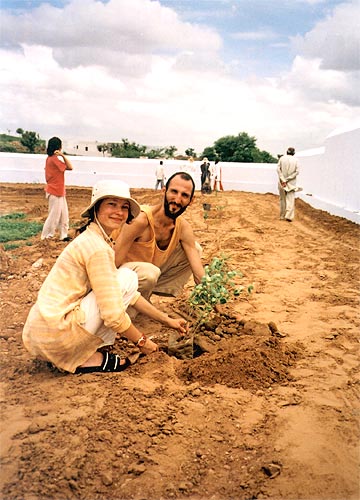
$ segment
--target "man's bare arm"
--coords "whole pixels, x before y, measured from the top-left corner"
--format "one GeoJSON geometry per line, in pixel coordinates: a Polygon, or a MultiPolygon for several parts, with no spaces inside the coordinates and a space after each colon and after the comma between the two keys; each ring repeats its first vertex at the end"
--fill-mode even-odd
{"type": "Polygon", "coordinates": [[[134,241],[141,236],[142,233],[144,232],[148,225],[148,221],[146,215],[142,213],[129,224],[125,224],[122,228],[119,235],[116,237],[115,248],[114,246],[115,254],[115,262],[117,268],[126,262],[126,257],[134,241]]]}
{"type": "Polygon", "coordinates": [[[183,221],[180,241],[191,268],[194,278],[195,283],[197,284],[201,282],[201,280],[205,273],[198,250],[196,249],[195,242],[195,236],[193,230],[191,226],[187,221],[183,221]]]}

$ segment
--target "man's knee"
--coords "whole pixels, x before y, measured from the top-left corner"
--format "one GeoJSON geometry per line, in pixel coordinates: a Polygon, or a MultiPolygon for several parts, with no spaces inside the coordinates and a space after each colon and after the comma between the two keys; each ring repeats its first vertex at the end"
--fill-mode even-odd
{"type": "Polygon", "coordinates": [[[153,289],[156,285],[158,280],[161,273],[160,269],[156,266],[152,264],[148,263],[146,263],[146,267],[145,265],[141,270],[138,275],[139,277],[139,283],[141,281],[144,288],[149,289],[153,289]]]}
{"type": "Polygon", "coordinates": [[[156,266],[150,263],[142,262],[131,262],[124,264],[124,266],[136,272],[138,277],[139,287],[140,292],[143,289],[151,289],[155,287],[161,273],[160,269],[156,266]]]}

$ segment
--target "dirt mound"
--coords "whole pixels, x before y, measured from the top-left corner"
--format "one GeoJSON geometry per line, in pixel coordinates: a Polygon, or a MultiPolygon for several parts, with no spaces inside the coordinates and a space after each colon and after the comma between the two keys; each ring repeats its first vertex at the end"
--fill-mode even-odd
{"type": "Polygon", "coordinates": [[[179,377],[185,381],[196,382],[206,385],[221,384],[231,388],[242,388],[253,392],[259,390],[267,389],[275,384],[285,384],[293,379],[289,372],[289,367],[293,366],[300,354],[300,347],[296,348],[282,345],[281,341],[273,337],[261,338],[261,339],[248,336],[243,336],[235,339],[220,341],[214,353],[207,353],[186,363],[178,372],[179,377]]]}

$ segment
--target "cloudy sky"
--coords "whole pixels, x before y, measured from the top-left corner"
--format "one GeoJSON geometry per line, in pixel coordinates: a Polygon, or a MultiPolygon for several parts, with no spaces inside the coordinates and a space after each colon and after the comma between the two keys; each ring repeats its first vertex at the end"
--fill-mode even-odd
{"type": "Polygon", "coordinates": [[[15,132],[17,128],[37,131],[44,140],[56,135],[64,139],[92,140],[120,142],[122,138],[150,146],[177,146],[179,154],[191,146],[198,153],[221,137],[245,132],[256,137],[258,147],[274,154],[281,153],[291,144],[298,150],[321,146],[330,132],[360,118],[360,1],[322,0],[9,0],[0,0],[0,86],[1,90],[0,132],[15,132]]]}

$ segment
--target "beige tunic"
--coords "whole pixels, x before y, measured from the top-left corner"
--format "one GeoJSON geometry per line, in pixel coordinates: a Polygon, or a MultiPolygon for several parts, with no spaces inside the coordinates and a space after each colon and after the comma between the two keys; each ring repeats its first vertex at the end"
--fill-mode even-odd
{"type": "Polygon", "coordinates": [[[281,187],[280,182],[286,182],[287,184],[283,189],[287,192],[296,191],[296,179],[299,173],[299,167],[298,160],[292,155],[283,155],[278,162],[277,171],[279,179],[279,187],[281,187]]]}
{"type": "MultiPolygon", "coordinates": [[[[52,362],[58,367],[67,371],[72,372],[89,358],[102,343],[102,339],[90,333],[82,326],[85,320],[83,311],[79,308],[81,301],[92,289],[95,294],[100,313],[106,327],[110,328],[120,334],[129,328],[131,321],[125,309],[122,290],[116,276],[116,269],[113,250],[106,242],[99,228],[95,223],[91,223],[89,227],[69,244],[61,254],[41,287],[36,304],[31,309],[23,330],[23,341],[26,348],[33,355],[52,362]]],[[[140,294],[137,292],[131,304],[136,302],[140,294]]]]}

